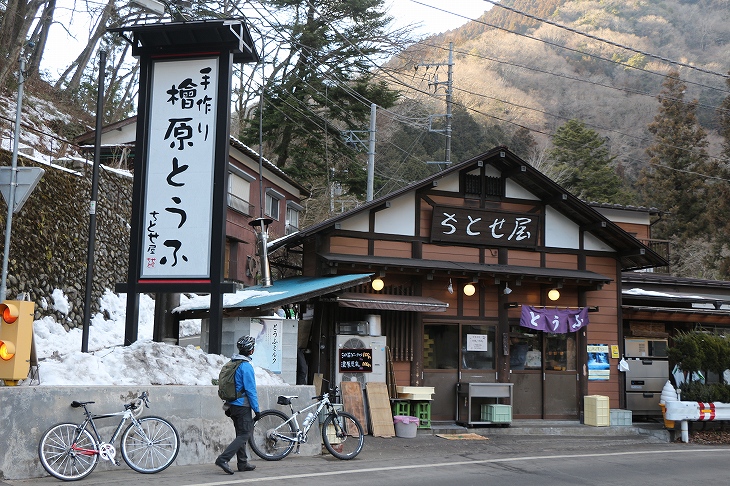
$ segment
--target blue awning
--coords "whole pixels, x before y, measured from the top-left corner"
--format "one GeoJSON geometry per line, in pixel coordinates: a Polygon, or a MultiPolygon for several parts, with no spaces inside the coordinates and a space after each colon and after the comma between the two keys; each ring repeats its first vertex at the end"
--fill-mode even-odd
{"type": "MultiPolygon", "coordinates": [[[[248,316],[255,312],[275,309],[283,305],[298,303],[316,297],[370,282],[372,273],[362,274],[340,275],[320,277],[310,277],[302,276],[290,277],[275,281],[268,287],[259,285],[246,288],[230,294],[223,294],[223,309],[225,314],[230,315],[239,311],[245,311],[248,316]]],[[[207,312],[210,308],[210,295],[197,297],[174,309],[173,312],[181,314],[182,318],[200,317],[201,312],[207,312]]]]}

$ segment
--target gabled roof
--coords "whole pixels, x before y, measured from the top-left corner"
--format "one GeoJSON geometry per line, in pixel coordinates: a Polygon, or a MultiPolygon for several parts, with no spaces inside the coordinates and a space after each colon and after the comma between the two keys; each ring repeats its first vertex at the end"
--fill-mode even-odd
{"type": "MultiPolygon", "coordinates": [[[[289,176],[281,169],[264,157],[261,157],[261,162],[264,168],[275,174],[279,177],[299,190],[304,198],[310,197],[311,192],[299,183],[289,176]]],[[[230,135],[229,142],[230,146],[238,150],[255,161],[259,161],[259,153],[239,140],[230,135]]],[[[102,134],[114,131],[137,123],[137,117],[136,115],[115,123],[102,127],[102,134]]],[[[95,129],[73,138],[73,142],[78,145],[92,148],[95,141],[95,129]]],[[[134,139],[127,144],[117,144],[120,146],[134,145],[134,139]]]]}
{"type": "Polygon", "coordinates": [[[340,222],[358,213],[385,205],[388,201],[410,192],[437,186],[439,180],[455,172],[468,171],[477,167],[480,162],[486,162],[492,165],[501,173],[529,191],[542,201],[558,211],[612,247],[617,253],[623,270],[632,270],[665,266],[669,263],[658,254],[602,215],[596,210],[569,192],[510,151],[505,147],[497,147],[489,151],[446,169],[425,179],[373,200],[346,212],[271,243],[270,247],[272,251],[282,246],[296,246],[309,236],[333,228],[340,222]]]}

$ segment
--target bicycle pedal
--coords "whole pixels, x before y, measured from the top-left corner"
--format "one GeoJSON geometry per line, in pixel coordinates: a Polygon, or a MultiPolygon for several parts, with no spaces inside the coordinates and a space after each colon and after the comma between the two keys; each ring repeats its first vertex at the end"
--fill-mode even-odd
{"type": "Polygon", "coordinates": [[[121,464],[118,460],[114,459],[116,460],[113,460],[113,462],[116,466],[120,466],[121,464]]]}

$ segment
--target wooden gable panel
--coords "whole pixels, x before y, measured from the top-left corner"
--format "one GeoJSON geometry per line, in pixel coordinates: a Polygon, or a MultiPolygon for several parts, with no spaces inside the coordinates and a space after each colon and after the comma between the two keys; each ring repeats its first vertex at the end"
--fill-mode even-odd
{"type": "Polygon", "coordinates": [[[368,255],[368,240],[366,239],[335,236],[329,239],[330,248],[330,252],[334,253],[356,255],[368,255]]]}
{"type": "Polygon", "coordinates": [[[424,244],[422,248],[422,258],[426,260],[461,262],[479,263],[479,249],[472,247],[464,247],[442,246],[431,244],[424,244]]]}
{"type": "Polygon", "coordinates": [[[615,279],[618,271],[617,262],[613,257],[600,257],[588,256],[586,259],[586,269],[606,276],[612,279],[615,279]]]}
{"type": "Polygon", "coordinates": [[[387,241],[377,240],[374,243],[374,256],[382,256],[402,258],[412,258],[412,244],[408,242],[387,241]]]}
{"type": "Polygon", "coordinates": [[[620,222],[616,222],[617,225],[625,231],[633,235],[640,240],[645,240],[650,238],[650,226],[641,224],[620,222]]]}
{"type": "Polygon", "coordinates": [[[578,259],[577,255],[573,254],[566,254],[548,253],[545,257],[546,267],[551,268],[576,269],[578,268],[578,259]]]}
{"type": "Polygon", "coordinates": [[[449,304],[449,306],[445,312],[427,313],[422,314],[425,316],[456,316],[458,311],[457,290],[456,285],[452,278],[452,286],[454,286],[454,292],[452,295],[446,290],[449,283],[449,278],[434,278],[434,280],[422,280],[422,295],[426,295],[432,297],[449,304]]]}
{"type": "Polygon", "coordinates": [[[512,265],[521,266],[527,266],[540,267],[540,253],[536,252],[516,250],[509,250],[508,257],[508,264],[512,265]]]}

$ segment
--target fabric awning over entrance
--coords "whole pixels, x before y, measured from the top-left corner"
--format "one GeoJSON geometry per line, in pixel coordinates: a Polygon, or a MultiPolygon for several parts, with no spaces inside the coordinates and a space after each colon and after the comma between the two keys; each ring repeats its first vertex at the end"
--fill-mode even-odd
{"type": "Polygon", "coordinates": [[[389,310],[421,312],[444,312],[449,306],[449,304],[433,298],[425,297],[394,295],[372,294],[350,293],[346,292],[338,295],[336,299],[340,306],[366,309],[389,310]]]}

